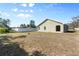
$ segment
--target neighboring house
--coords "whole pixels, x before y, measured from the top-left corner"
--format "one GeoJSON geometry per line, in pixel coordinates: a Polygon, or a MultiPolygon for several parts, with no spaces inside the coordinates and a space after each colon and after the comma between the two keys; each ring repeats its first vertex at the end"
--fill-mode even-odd
{"type": "Polygon", "coordinates": [[[32,28],[28,27],[25,28],[21,27],[12,27],[12,30],[14,30],[18,32],[32,32],[37,31],[36,28],[32,28]]]}
{"type": "Polygon", "coordinates": [[[49,32],[60,33],[64,32],[64,24],[60,22],[59,22],[53,20],[47,19],[45,20],[37,26],[38,28],[38,32],[49,32]]]}
{"type": "Polygon", "coordinates": [[[41,23],[35,28],[25,27],[27,28],[19,27],[12,27],[12,30],[14,30],[18,32],[36,32],[34,31],[39,32],[49,32],[60,33],[64,32],[64,24],[60,22],[55,21],[53,20],[47,19],[45,20],[41,23]]]}
{"type": "Polygon", "coordinates": [[[76,32],[79,32],[79,28],[74,28],[76,32]]]}

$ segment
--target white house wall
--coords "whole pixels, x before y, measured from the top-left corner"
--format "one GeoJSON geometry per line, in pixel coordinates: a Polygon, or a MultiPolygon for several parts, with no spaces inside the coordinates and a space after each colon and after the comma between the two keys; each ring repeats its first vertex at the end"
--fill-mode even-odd
{"type": "Polygon", "coordinates": [[[36,28],[21,28],[17,30],[20,32],[27,32],[36,31],[36,28]]]}
{"type": "Polygon", "coordinates": [[[17,27],[19,28],[15,27],[17,28],[12,28],[12,30],[14,30],[18,32],[27,32],[36,31],[36,28],[23,28],[17,27]]]}
{"type": "Polygon", "coordinates": [[[54,32],[57,33],[55,32],[60,33],[64,31],[64,29],[63,24],[49,20],[47,20],[47,21],[40,25],[39,28],[39,32],[54,32]],[[56,31],[56,26],[59,25],[60,25],[60,29],[61,28],[59,32],[56,31]],[[46,30],[44,30],[44,26],[46,26],[46,30]]]}
{"type": "Polygon", "coordinates": [[[18,28],[12,28],[12,30],[18,31],[18,28]]]}
{"type": "Polygon", "coordinates": [[[75,28],[75,31],[79,31],[79,28],[75,28]]]}

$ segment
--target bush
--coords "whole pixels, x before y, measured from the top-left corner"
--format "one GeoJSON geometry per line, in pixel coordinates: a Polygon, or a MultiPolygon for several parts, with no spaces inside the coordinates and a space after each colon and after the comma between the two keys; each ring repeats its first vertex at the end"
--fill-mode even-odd
{"type": "Polygon", "coordinates": [[[16,31],[12,30],[8,31],[11,33],[16,33],[16,31]]]}
{"type": "Polygon", "coordinates": [[[9,33],[9,30],[5,28],[0,28],[0,32],[1,34],[4,33],[9,33]]]}
{"type": "Polygon", "coordinates": [[[33,51],[32,55],[30,56],[46,56],[44,53],[43,55],[41,51],[33,51]]]}

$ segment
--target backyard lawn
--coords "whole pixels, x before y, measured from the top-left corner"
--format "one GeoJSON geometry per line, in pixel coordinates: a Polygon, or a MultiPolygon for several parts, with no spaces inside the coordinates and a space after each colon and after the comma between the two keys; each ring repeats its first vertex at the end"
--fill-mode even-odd
{"type": "MultiPolygon", "coordinates": [[[[9,42],[9,44],[13,43],[18,44],[19,47],[25,51],[23,52],[29,53],[27,54],[30,55],[40,55],[55,56],[65,56],[63,55],[69,56],[70,54],[70,56],[74,55],[77,56],[78,55],[79,57],[79,33],[49,33],[35,32],[29,32],[27,33],[10,33],[6,35],[3,35],[3,37],[8,36],[5,38],[8,38],[9,42]]],[[[12,55],[16,55],[21,54],[19,53],[17,54],[12,54],[13,52],[17,53],[18,52],[21,50],[15,52],[16,51],[12,50],[10,48],[9,52],[11,50],[11,56],[12,55]]],[[[28,55],[26,54],[24,53],[24,54],[21,53],[22,56],[23,55],[28,55]]],[[[1,41],[5,44],[6,46],[5,42],[1,41]]],[[[14,49],[18,49],[16,48],[11,48],[14,49]]],[[[7,55],[7,54],[5,51],[6,55],[7,55]]],[[[6,49],[2,50],[3,51],[6,49]]],[[[0,49],[1,51],[1,47],[0,49]]],[[[9,53],[8,55],[10,55],[9,53]]]]}

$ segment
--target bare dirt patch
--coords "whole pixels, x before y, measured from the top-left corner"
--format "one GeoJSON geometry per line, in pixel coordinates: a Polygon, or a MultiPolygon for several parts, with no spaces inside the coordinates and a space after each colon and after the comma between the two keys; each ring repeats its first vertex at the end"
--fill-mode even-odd
{"type": "Polygon", "coordinates": [[[19,35],[16,35],[16,33],[13,33],[13,35],[9,34],[10,35],[15,38],[13,39],[10,38],[11,43],[12,42],[15,42],[19,44],[21,48],[22,48],[26,51],[28,51],[30,55],[35,51],[38,51],[42,53],[40,54],[48,55],[52,55],[50,56],[57,55],[62,56],[60,55],[64,56],[64,55],[68,56],[71,55],[69,56],[75,55],[75,56],[79,55],[79,35],[78,37],[79,34],[77,33],[43,33],[36,32],[32,33],[23,33],[25,34],[19,33],[19,35]]]}

